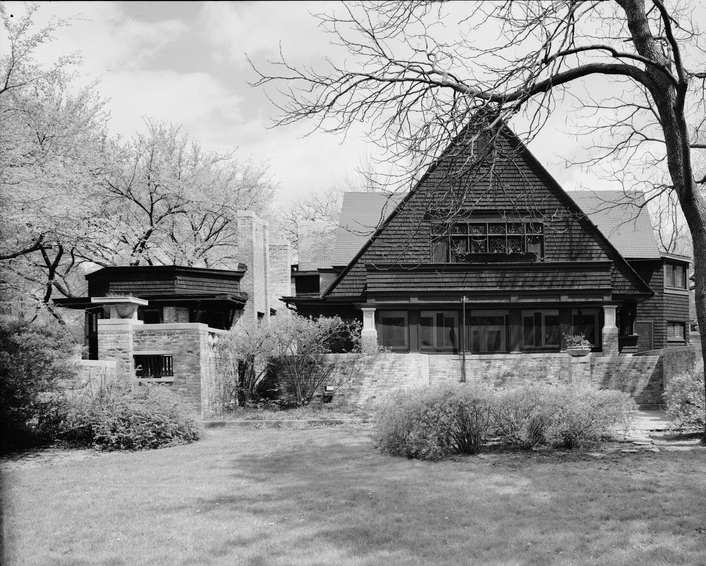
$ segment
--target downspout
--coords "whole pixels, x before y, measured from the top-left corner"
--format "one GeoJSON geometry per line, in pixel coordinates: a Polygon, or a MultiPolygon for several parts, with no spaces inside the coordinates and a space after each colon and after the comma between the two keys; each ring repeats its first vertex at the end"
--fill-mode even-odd
{"type": "Polygon", "coordinates": [[[461,300],[462,308],[461,331],[461,377],[460,382],[465,384],[466,380],[466,368],[465,361],[466,363],[465,352],[465,341],[466,327],[465,323],[466,317],[466,309],[465,311],[466,298],[464,295],[461,300]]]}

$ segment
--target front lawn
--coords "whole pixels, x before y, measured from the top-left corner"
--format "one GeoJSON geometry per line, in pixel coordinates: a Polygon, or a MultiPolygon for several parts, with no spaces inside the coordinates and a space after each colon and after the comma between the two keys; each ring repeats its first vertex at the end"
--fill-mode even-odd
{"type": "Polygon", "coordinates": [[[675,452],[617,453],[600,458],[576,454],[505,453],[466,457],[435,463],[381,456],[371,446],[367,429],[343,426],[305,430],[236,428],[206,431],[204,440],[191,445],[138,453],[101,453],[78,451],[3,463],[3,564],[53,565],[222,564],[282,565],[477,564],[706,564],[706,449],[675,452]]]}

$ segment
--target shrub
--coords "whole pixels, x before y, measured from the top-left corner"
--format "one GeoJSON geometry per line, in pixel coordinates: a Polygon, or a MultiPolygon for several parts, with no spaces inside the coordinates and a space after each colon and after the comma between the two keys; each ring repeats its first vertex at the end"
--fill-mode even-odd
{"type": "Polygon", "coordinates": [[[485,389],[466,386],[422,389],[399,392],[391,396],[377,411],[375,421],[375,438],[377,446],[383,451],[393,455],[402,455],[412,458],[435,460],[453,453],[465,453],[472,454],[480,451],[487,434],[490,421],[490,393],[485,389]]]}
{"type": "Polygon", "coordinates": [[[676,430],[684,430],[703,429],[705,416],[706,405],[704,389],[704,374],[703,370],[686,372],[671,378],[665,389],[664,396],[666,403],[667,415],[676,430]]]}
{"type": "Polygon", "coordinates": [[[49,440],[37,425],[43,414],[54,412],[55,392],[60,381],[71,379],[76,373],[70,358],[75,346],[69,333],[60,328],[17,321],[4,321],[0,328],[0,452],[25,447],[49,440]]]}
{"type": "Polygon", "coordinates": [[[65,396],[57,437],[73,445],[92,446],[106,450],[134,450],[160,447],[191,442],[199,438],[199,430],[197,422],[176,395],[162,386],[109,384],[96,390],[90,388],[65,396]]]}
{"type": "Polygon", "coordinates": [[[557,389],[544,406],[545,413],[551,412],[543,422],[547,423],[544,435],[544,444],[558,448],[575,448],[593,444],[608,438],[618,427],[627,429],[635,407],[634,402],[627,393],[611,390],[597,390],[586,388],[561,387],[557,389]]]}
{"type": "Polygon", "coordinates": [[[453,453],[477,453],[491,436],[497,437],[503,445],[527,449],[538,445],[556,448],[574,448],[597,442],[610,436],[617,427],[628,427],[635,404],[628,395],[619,391],[597,390],[567,386],[532,385],[492,391],[472,385],[461,385],[453,387],[396,392],[377,409],[375,421],[375,440],[379,449],[391,454],[423,459],[437,459],[453,453]]]}
{"type": "Polygon", "coordinates": [[[296,315],[280,315],[271,318],[269,324],[237,324],[228,336],[219,343],[218,366],[224,377],[224,388],[223,397],[226,405],[242,406],[258,402],[263,398],[277,397],[282,405],[304,406],[310,403],[314,396],[329,380],[334,368],[324,362],[324,356],[335,348],[340,350],[346,347],[357,348],[359,344],[359,324],[345,322],[338,317],[312,319],[296,315]]]}

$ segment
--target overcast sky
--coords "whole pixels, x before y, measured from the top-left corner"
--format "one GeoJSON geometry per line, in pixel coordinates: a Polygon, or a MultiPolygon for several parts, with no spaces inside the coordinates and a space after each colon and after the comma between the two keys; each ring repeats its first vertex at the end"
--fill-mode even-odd
{"type": "MultiPolygon", "coordinates": [[[[337,186],[353,189],[359,181],[356,169],[367,162],[374,151],[360,132],[351,132],[346,140],[324,133],[303,137],[306,126],[269,129],[275,110],[261,91],[248,85],[255,77],[246,60],[245,53],[258,62],[275,57],[280,44],[289,59],[298,63],[315,62],[331,49],[328,36],[317,28],[317,21],[309,12],[330,9],[325,3],[249,3],[94,2],[90,3],[40,3],[41,20],[53,15],[72,20],[70,27],[60,30],[53,46],[55,54],[77,52],[83,56],[81,80],[98,80],[98,88],[109,101],[112,130],[124,135],[131,135],[143,128],[146,117],[179,123],[206,147],[215,150],[238,148],[239,154],[267,164],[280,189],[280,199],[288,200],[337,186]]],[[[600,185],[583,170],[565,168],[565,160],[580,156],[581,146],[576,136],[569,134],[565,116],[558,113],[530,148],[566,189],[600,185]]],[[[21,4],[7,3],[6,10],[22,10],[21,4]]]]}

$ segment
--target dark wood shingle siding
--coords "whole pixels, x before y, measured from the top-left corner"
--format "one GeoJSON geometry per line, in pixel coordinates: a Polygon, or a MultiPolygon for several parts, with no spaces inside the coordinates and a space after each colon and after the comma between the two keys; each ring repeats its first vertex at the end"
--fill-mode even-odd
{"type": "Polygon", "coordinates": [[[367,274],[368,293],[400,290],[421,291],[432,289],[472,289],[497,290],[521,292],[531,290],[591,291],[596,290],[611,290],[611,271],[609,262],[602,265],[578,268],[574,270],[553,269],[549,266],[533,270],[516,266],[489,266],[469,271],[428,270],[397,270],[391,269],[369,270],[367,274]]]}
{"type": "MultiPolygon", "coordinates": [[[[435,209],[450,210],[464,209],[474,214],[501,210],[522,211],[544,223],[545,239],[545,263],[572,261],[610,261],[615,255],[608,244],[590,231],[590,225],[578,210],[570,206],[568,198],[551,188],[523,152],[516,151],[510,138],[504,135],[500,139],[496,164],[491,177],[487,166],[479,166],[472,171],[457,175],[468,160],[470,147],[461,147],[459,151],[449,151],[423,179],[364,252],[353,264],[347,273],[329,295],[333,297],[359,295],[363,293],[366,281],[366,264],[389,263],[408,263],[429,264],[431,260],[431,222],[428,214],[435,209]]],[[[614,272],[613,283],[621,292],[636,291],[635,286],[626,277],[625,268],[614,272]]],[[[475,147],[481,147],[477,141],[475,147]]]]}
{"type": "Polygon", "coordinates": [[[662,260],[657,261],[650,261],[634,262],[633,266],[638,273],[648,284],[654,292],[654,295],[637,304],[636,311],[636,321],[652,321],[653,342],[652,348],[660,348],[664,347],[666,336],[666,326],[664,320],[664,274],[662,260]]]}

